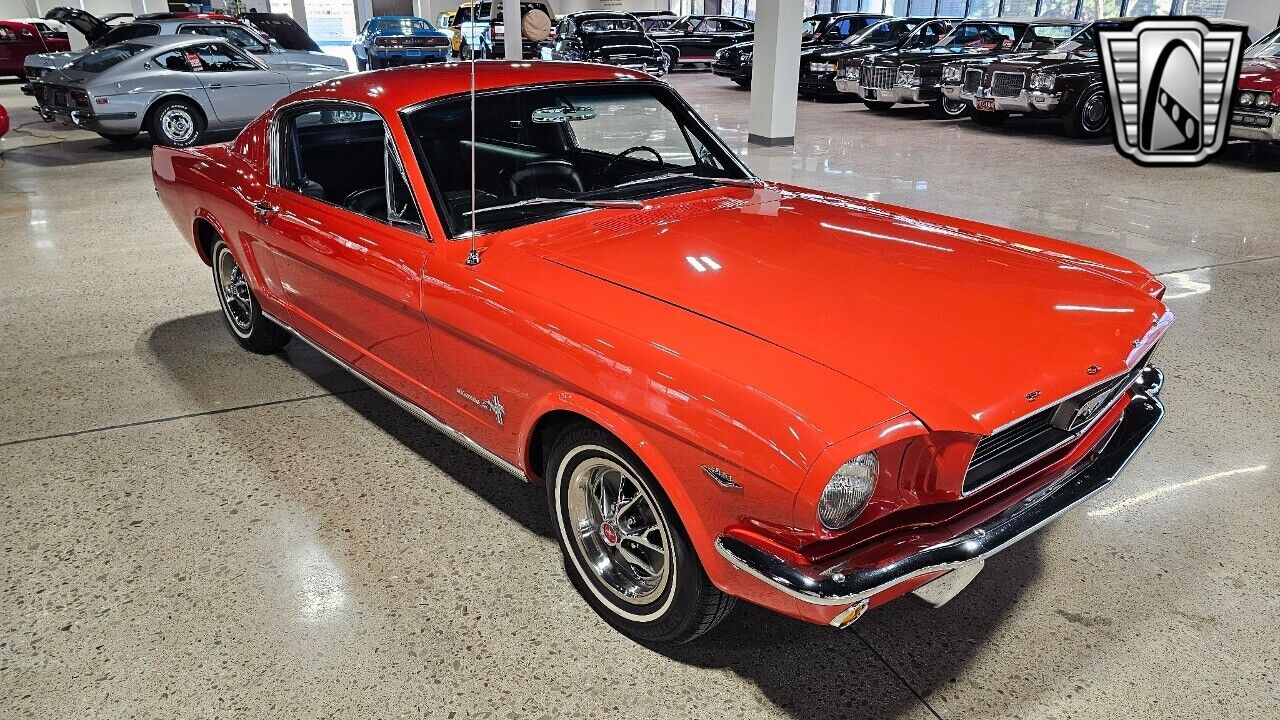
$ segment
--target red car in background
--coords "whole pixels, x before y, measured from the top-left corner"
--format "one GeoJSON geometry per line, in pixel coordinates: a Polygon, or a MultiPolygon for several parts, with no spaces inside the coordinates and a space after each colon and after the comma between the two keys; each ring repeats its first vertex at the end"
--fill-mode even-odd
{"type": "Polygon", "coordinates": [[[41,53],[66,51],[70,49],[69,40],[65,37],[59,37],[60,33],[49,32],[43,33],[33,24],[26,22],[0,20],[0,76],[12,76],[22,78],[24,62],[28,55],[41,53]]]}
{"type": "Polygon", "coordinates": [[[1245,53],[1232,111],[1229,136],[1234,139],[1270,142],[1280,142],[1280,27],[1250,47],[1245,53]]]}
{"type": "Polygon", "coordinates": [[[0,106],[0,137],[3,137],[8,131],[10,127],[10,120],[6,109],[2,106],[0,106]]]}
{"type": "Polygon", "coordinates": [[[321,83],[286,97],[227,144],[153,151],[153,178],[161,203],[211,273],[226,325],[244,349],[275,354],[297,336],[411,413],[515,476],[541,482],[569,577],[587,603],[618,630],[651,645],[687,642],[712,628],[740,598],[807,621],[845,627],[871,608],[911,591],[938,606],[962,590],[988,558],[1088,499],[1114,479],[1162,419],[1161,375],[1147,360],[1171,321],[1161,283],[1139,265],[1110,253],[1027,233],[816,190],[761,181],[671,87],[641,72],[584,63],[490,61],[366,72],[321,83]]]}

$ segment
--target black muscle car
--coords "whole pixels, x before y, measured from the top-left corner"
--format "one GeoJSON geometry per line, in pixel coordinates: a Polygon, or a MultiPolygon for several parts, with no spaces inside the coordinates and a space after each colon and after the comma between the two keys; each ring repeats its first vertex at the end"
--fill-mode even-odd
{"type": "MultiPolygon", "coordinates": [[[[862,32],[869,27],[889,17],[881,14],[847,13],[829,13],[809,16],[804,22],[801,47],[803,68],[805,54],[816,49],[837,46],[862,32]]],[[[753,63],[753,42],[748,41],[723,48],[715,53],[711,68],[714,74],[729,78],[742,87],[750,86],[753,63]]]]}
{"type": "Polygon", "coordinates": [[[666,65],[672,69],[681,64],[711,63],[717,50],[732,45],[752,40],[754,31],[754,21],[730,16],[687,15],[681,17],[664,30],[650,32],[650,37],[658,43],[667,57],[666,65]]]}
{"type": "Polygon", "coordinates": [[[644,71],[659,77],[667,71],[666,56],[655,42],[648,37],[637,18],[629,14],[604,11],[586,11],[564,15],[558,26],[553,44],[541,48],[542,59],[584,61],[614,65],[644,71]]]}
{"type": "Polygon", "coordinates": [[[841,66],[860,63],[865,56],[894,49],[914,50],[931,47],[961,20],[957,18],[940,18],[915,17],[886,19],[873,25],[837,46],[816,48],[801,54],[799,95],[810,97],[846,97],[859,100],[857,95],[840,88],[837,73],[841,66]]]}
{"type": "Polygon", "coordinates": [[[851,66],[842,75],[848,89],[862,96],[866,105],[875,110],[884,110],[898,103],[928,104],[932,116],[941,119],[960,118],[969,112],[970,104],[946,97],[941,91],[941,78],[944,65],[959,60],[1010,55],[1022,52],[1052,50],[1087,24],[1081,21],[1050,18],[994,18],[982,20],[964,20],[932,48],[909,50],[899,49],[870,55],[858,66],[851,66]]]}

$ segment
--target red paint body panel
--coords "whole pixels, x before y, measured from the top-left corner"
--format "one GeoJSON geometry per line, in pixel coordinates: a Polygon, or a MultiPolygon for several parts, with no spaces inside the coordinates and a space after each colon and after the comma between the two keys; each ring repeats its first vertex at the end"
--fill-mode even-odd
{"type": "Polygon", "coordinates": [[[0,137],[3,137],[7,133],[10,128],[10,121],[8,113],[3,106],[0,106],[0,137]]]}
{"type": "Polygon", "coordinates": [[[1260,57],[1245,60],[1241,68],[1238,86],[1240,90],[1270,92],[1272,107],[1280,103],[1280,58],[1260,57]]]}
{"type": "Polygon", "coordinates": [[[25,59],[28,55],[35,54],[66,51],[71,48],[67,38],[44,37],[34,25],[24,22],[0,20],[0,75],[22,76],[25,59]]]}
{"type": "MultiPolygon", "coordinates": [[[[263,307],[334,354],[535,478],[529,445],[537,420],[554,411],[571,411],[603,425],[639,455],[667,491],[713,583],[732,594],[812,622],[828,622],[841,608],[806,605],[734,569],[712,547],[717,535],[743,534],[800,564],[901,534],[931,538],[995,513],[1050,481],[1087,451],[1085,440],[1009,480],[961,498],[960,481],[980,437],[1095,382],[1085,368],[1110,376],[1137,362],[1168,324],[1159,283],[1139,265],[1107,253],[1008,229],[788,186],[716,188],[650,200],[644,210],[590,210],[480,237],[481,264],[466,266],[467,243],[448,241],[429,201],[421,203],[428,237],[419,236],[268,185],[268,112],[229,144],[153,152],[153,177],[163,205],[203,258],[195,227],[206,222],[228,240],[263,307]],[[871,449],[881,457],[881,475],[870,504],[852,527],[834,534],[817,525],[814,508],[827,478],[842,462],[871,449]],[[744,487],[724,489],[702,474],[701,465],[719,467],[744,487]],[[263,199],[281,208],[268,224],[257,222],[251,206],[263,199]],[[506,413],[501,423],[473,400],[499,396],[506,413]],[[720,267],[707,273],[685,258],[706,256],[720,267]]],[[[342,99],[366,104],[385,118],[418,199],[430,197],[398,112],[424,100],[468,91],[468,67],[443,65],[370,72],[329,81],[285,99],[342,99]]],[[[477,62],[479,89],[583,80],[647,81],[641,73],[585,64],[477,62]]]]}

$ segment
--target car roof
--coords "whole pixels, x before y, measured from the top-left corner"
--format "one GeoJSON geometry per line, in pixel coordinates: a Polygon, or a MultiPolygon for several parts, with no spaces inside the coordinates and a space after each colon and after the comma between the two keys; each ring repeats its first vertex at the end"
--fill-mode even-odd
{"type": "MultiPolygon", "coordinates": [[[[410,66],[347,75],[317,84],[289,96],[284,102],[303,100],[353,101],[371,106],[385,117],[391,117],[404,108],[434,99],[467,93],[471,86],[471,63],[450,63],[410,66]]],[[[613,66],[576,62],[545,61],[532,63],[501,60],[475,61],[475,88],[480,91],[580,82],[606,82],[654,80],[647,74],[613,66]]]]}
{"type": "Polygon", "coordinates": [[[567,14],[561,17],[583,18],[592,17],[609,17],[614,18],[621,17],[634,19],[635,17],[630,13],[622,11],[596,10],[587,10],[567,14]]]}
{"type": "Polygon", "coordinates": [[[379,15],[371,18],[371,20],[421,20],[425,21],[425,18],[409,15],[379,15]]]}
{"type": "Polygon", "coordinates": [[[194,34],[185,34],[183,35],[160,35],[143,37],[127,40],[120,44],[136,44],[149,46],[159,49],[166,49],[171,47],[188,45],[197,42],[205,43],[212,42],[224,43],[230,45],[225,39],[217,36],[194,34]]]}
{"type": "Polygon", "coordinates": [[[1055,25],[1088,25],[1087,21],[1073,19],[1026,16],[1016,17],[978,18],[965,18],[965,22],[989,22],[997,24],[1055,25]]]}

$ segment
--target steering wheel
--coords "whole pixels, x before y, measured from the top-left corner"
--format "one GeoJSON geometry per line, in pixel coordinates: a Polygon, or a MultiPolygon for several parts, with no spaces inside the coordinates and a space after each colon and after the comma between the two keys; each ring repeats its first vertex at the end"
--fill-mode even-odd
{"type": "Polygon", "coordinates": [[[604,179],[608,179],[615,164],[619,161],[633,153],[641,151],[651,153],[657,160],[660,167],[665,164],[661,154],[650,146],[634,146],[617,153],[605,166],[602,175],[604,179]]]}

